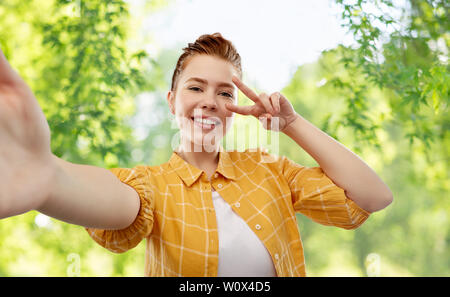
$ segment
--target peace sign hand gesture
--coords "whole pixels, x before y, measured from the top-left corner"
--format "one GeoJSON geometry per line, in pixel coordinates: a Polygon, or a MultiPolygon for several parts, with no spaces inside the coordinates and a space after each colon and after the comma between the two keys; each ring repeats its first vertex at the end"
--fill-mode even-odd
{"type": "Polygon", "coordinates": [[[274,92],[269,97],[265,92],[258,95],[247,86],[237,77],[233,76],[232,81],[247,97],[256,104],[249,106],[240,106],[229,103],[226,103],[226,108],[231,111],[244,115],[252,115],[262,122],[263,125],[266,130],[282,131],[292,123],[297,118],[297,114],[289,101],[285,96],[278,92],[274,92]]]}

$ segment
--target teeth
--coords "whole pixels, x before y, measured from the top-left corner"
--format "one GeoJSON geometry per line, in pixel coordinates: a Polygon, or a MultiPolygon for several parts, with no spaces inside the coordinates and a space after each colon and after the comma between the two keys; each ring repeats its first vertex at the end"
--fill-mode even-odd
{"type": "Polygon", "coordinates": [[[212,120],[206,119],[194,118],[194,121],[205,124],[212,125],[217,123],[214,121],[210,121],[212,120]]]}

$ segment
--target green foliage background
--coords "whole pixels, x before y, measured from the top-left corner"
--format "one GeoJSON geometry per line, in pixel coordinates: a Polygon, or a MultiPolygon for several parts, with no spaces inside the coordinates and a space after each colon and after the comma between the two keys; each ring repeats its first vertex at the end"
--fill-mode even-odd
{"type": "MultiPolygon", "coordinates": [[[[335,0],[334,4],[340,9],[343,24],[355,38],[357,46],[350,47],[340,46],[324,52],[316,62],[300,66],[289,83],[282,91],[293,104],[297,112],[355,152],[373,168],[394,192],[394,203],[386,209],[374,214],[360,229],[349,231],[318,225],[299,215],[298,219],[306,256],[308,274],[312,276],[346,275],[351,276],[450,276],[449,223],[449,156],[450,140],[448,48],[450,43],[448,4],[444,1],[426,1],[410,0],[405,7],[396,7],[389,1],[351,1],[335,0]]],[[[52,149],[55,154],[71,162],[106,167],[130,167],[140,164],[156,165],[167,161],[172,151],[171,144],[177,131],[171,122],[165,99],[174,65],[182,47],[164,50],[160,56],[153,57],[131,43],[137,22],[130,17],[128,5],[122,1],[31,1],[8,0],[0,2],[0,46],[13,66],[32,87],[47,117],[52,133],[52,149]],[[144,107],[151,102],[151,114],[144,107]]],[[[35,211],[0,221],[0,276],[59,276],[74,275],[74,254],[80,259],[80,276],[142,276],[144,263],[144,243],[124,254],[115,255],[96,245],[81,227],[47,219],[35,211]]],[[[280,135],[280,153],[306,166],[317,166],[316,162],[285,135],[280,135]]],[[[166,1],[149,1],[144,12],[152,12],[166,5],[166,1]]],[[[237,116],[234,124],[260,125],[255,121],[237,116]]],[[[249,103],[243,98],[239,98],[242,104],[249,103]]]]}

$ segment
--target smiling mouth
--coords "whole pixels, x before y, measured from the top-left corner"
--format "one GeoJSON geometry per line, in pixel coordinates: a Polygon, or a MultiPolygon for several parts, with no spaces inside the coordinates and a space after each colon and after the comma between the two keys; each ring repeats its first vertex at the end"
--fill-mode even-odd
{"type": "Polygon", "coordinates": [[[191,119],[194,123],[194,125],[203,129],[207,130],[211,130],[215,128],[216,126],[220,125],[220,122],[216,120],[206,119],[197,118],[191,117],[191,119]]]}

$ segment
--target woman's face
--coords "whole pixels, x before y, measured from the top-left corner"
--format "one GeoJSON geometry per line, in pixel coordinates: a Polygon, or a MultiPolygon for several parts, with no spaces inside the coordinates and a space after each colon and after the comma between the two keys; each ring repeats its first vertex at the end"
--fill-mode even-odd
{"type": "Polygon", "coordinates": [[[181,141],[185,144],[194,144],[196,147],[201,145],[201,149],[214,149],[232,125],[233,113],[225,107],[225,102],[237,104],[237,89],[232,80],[232,75],[238,76],[237,71],[231,63],[216,57],[207,55],[197,55],[192,57],[187,61],[187,65],[180,75],[178,81],[175,92],[169,91],[167,98],[171,112],[175,115],[181,135],[181,141]]]}

